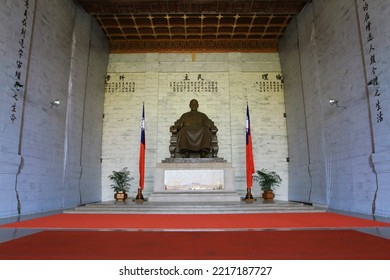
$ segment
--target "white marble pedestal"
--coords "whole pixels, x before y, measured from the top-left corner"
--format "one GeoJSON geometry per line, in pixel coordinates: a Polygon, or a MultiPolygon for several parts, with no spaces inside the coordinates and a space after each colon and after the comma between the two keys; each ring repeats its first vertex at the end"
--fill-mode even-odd
{"type": "Polygon", "coordinates": [[[173,159],[167,162],[157,164],[155,171],[154,184],[154,192],[149,196],[149,201],[170,202],[184,202],[227,201],[240,201],[239,195],[235,192],[234,181],[234,169],[231,164],[223,160],[222,159],[173,159]]]}

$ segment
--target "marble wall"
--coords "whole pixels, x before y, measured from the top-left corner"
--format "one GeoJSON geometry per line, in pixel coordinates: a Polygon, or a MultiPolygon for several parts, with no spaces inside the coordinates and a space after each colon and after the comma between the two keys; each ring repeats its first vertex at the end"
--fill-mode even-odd
{"type": "Polygon", "coordinates": [[[279,45],[282,69],[285,80],[288,144],[290,156],[289,175],[289,197],[293,200],[303,201],[324,205],[333,209],[376,215],[389,216],[390,195],[389,190],[389,128],[390,118],[385,117],[389,111],[388,81],[390,72],[387,67],[389,56],[388,32],[390,25],[387,19],[389,8],[387,1],[375,0],[366,0],[358,1],[314,0],[293,20],[279,45]],[[339,100],[338,105],[328,103],[330,99],[339,100]],[[376,96],[377,90],[381,96],[376,96]]]}
{"type": "MultiPolygon", "coordinates": [[[[131,195],[135,195],[139,178],[138,172],[141,110],[144,102],[146,117],[146,174],[145,195],[153,191],[154,167],[169,155],[169,126],[187,110],[191,98],[199,99],[200,110],[211,117],[219,128],[220,156],[231,162],[235,170],[235,190],[244,196],[246,187],[245,168],[245,113],[247,101],[250,107],[255,169],[267,168],[279,173],[284,181],[276,194],[276,199],[308,202],[339,210],[390,217],[390,130],[388,82],[390,78],[389,63],[389,6],[386,0],[312,0],[291,23],[279,46],[280,54],[242,53],[186,53],[108,54],[108,43],[97,22],[69,0],[4,1],[0,9],[0,83],[1,87],[0,104],[0,217],[41,212],[75,206],[81,203],[114,199],[107,176],[114,170],[127,166],[135,177],[131,195]],[[50,101],[60,99],[60,107],[51,106],[50,101]],[[328,103],[333,98],[339,100],[338,106],[328,103]],[[283,88],[277,88],[282,76],[284,81],[283,88]]],[[[260,196],[260,187],[254,186],[254,196],[260,196]]]]}
{"type": "Polygon", "coordinates": [[[4,1],[0,9],[0,49],[1,59],[0,80],[1,84],[0,161],[0,217],[14,216],[20,214],[29,214],[77,206],[81,203],[96,201],[101,199],[100,166],[104,81],[108,58],[108,43],[97,22],[71,1],[20,0],[16,1],[4,1]],[[49,102],[58,99],[60,104],[57,108],[49,102]]]}
{"type": "MultiPolygon", "coordinates": [[[[241,53],[229,53],[165,54],[149,53],[147,54],[110,54],[104,109],[102,171],[103,200],[113,200],[113,195],[107,176],[113,171],[127,166],[135,178],[132,189],[133,195],[137,191],[139,176],[138,171],[140,132],[140,121],[143,103],[145,104],[146,124],[146,168],[145,193],[149,194],[153,190],[154,170],[156,164],[169,157],[169,127],[185,112],[189,111],[189,101],[195,97],[199,102],[199,111],[206,113],[215,123],[218,128],[219,156],[232,163],[235,169],[236,187],[237,192],[246,193],[245,162],[245,138],[246,104],[249,103],[252,125],[253,148],[256,169],[266,168],[279,172],[284,182],[277,192],[277,199],[287,200],[287,139],[284,114],[284,96],[280,73],[279,54],[241,53]]],[[[255,184],[254,195],[259,197],[260,189],[255,184]]]]}

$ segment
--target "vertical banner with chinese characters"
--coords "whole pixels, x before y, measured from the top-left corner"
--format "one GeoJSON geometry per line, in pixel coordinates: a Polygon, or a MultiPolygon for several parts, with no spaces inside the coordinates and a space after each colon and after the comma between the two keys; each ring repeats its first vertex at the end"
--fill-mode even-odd
{"type": "Polygon", "coordinates": [[[385,30],[381,30],[384,24],[382,23],[385,21],[382,10],[378,8],[377,1],[369,0],[360,0],[359,10],[361,29],[361,33],[366,67],[367,85],[370,97],[371,107],[372,121],[377,124],[375,129],[384,129],[383,124],[389,121],[389,118],[386,114],[385,103],[389,98],[386,93],[385,89],[388,82],[385,76],[386,71],[385,66],[389,55],[384,48],[388,39],[384,34],[386,34],[385,30]]]}
{"type": "Polygon", "coordinates": [[[390,78],[389,61],[390,57],[389,46],[389,39],[390,29],[389,20],[390,8],[388,0],[356,0],[359,18],[361,40],[363,48],[363,53],[367,84],[366,87],[369,97],[371,126],[373,134],[373,147],[370,159],[374,170],[376,174],[375,183],[376,181],[375,198],[372,205],[374,213],[385,213],[390,211],[388,200],[388,189],[390,178],[390,101],[389,90],[390,86],[389,82],[390,78]]]}
{"type": "Polygon", "coordinates": [[[14,16],[18,18],[18,30],[17,43],[15,44],[14,55],[14,63],[12,68],[13,74],[13,79],[9,86],[11,99],[9,110],[9,118],[11,123],[15,124],[20,118],[22,110],[21,108],[22,104],[21,100],[23,99],[25,91],[26,74],[27,68],[30,39],[32,24],[31,6],[36,1],[24,0],[20,2],[19,13],[14,16]]]}

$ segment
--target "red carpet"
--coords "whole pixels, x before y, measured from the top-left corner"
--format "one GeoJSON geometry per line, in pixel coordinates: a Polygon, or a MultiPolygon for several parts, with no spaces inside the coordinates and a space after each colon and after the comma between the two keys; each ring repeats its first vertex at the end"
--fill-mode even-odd
{"type": "Polygon", "coordinates": [[[153,260],[364,260],[390,260],[390,241],[385,239],[350,230],[293,230],[291,231],[246,231],[196,232],[116,231],[46,231],[0,244],[0,259],[17,260],[50,260],[54,259],[59,260],[153,260]]]}
{"type": "Polygon", "coordinates": [[[55,229],[163,229],[259,229],[292,228],[351,228],[374,227],[389,227],[390,223],[385,223],[342,215],[331,213],[271,213],[267,214],[59,214],[30,220],[17,222],[0,226],[10,228],[32,228],[55,229]]]}

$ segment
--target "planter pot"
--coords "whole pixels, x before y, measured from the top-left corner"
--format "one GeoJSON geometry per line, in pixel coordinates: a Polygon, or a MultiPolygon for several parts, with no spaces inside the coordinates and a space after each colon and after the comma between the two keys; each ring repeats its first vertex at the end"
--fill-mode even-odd
{"type": "Polygon", "coordinates": [[[126,200],[128,196],[126,192],[119,192],[115,193],[114,197],[116,201],[124,201],[126,200]]]}
{"type": "Polygon", "coordinates": [[[274,191],[264,191],[262,194],[262,198],[265,200],[273,200],[275,196],[276,195],[272,192],[274,191]]]}

